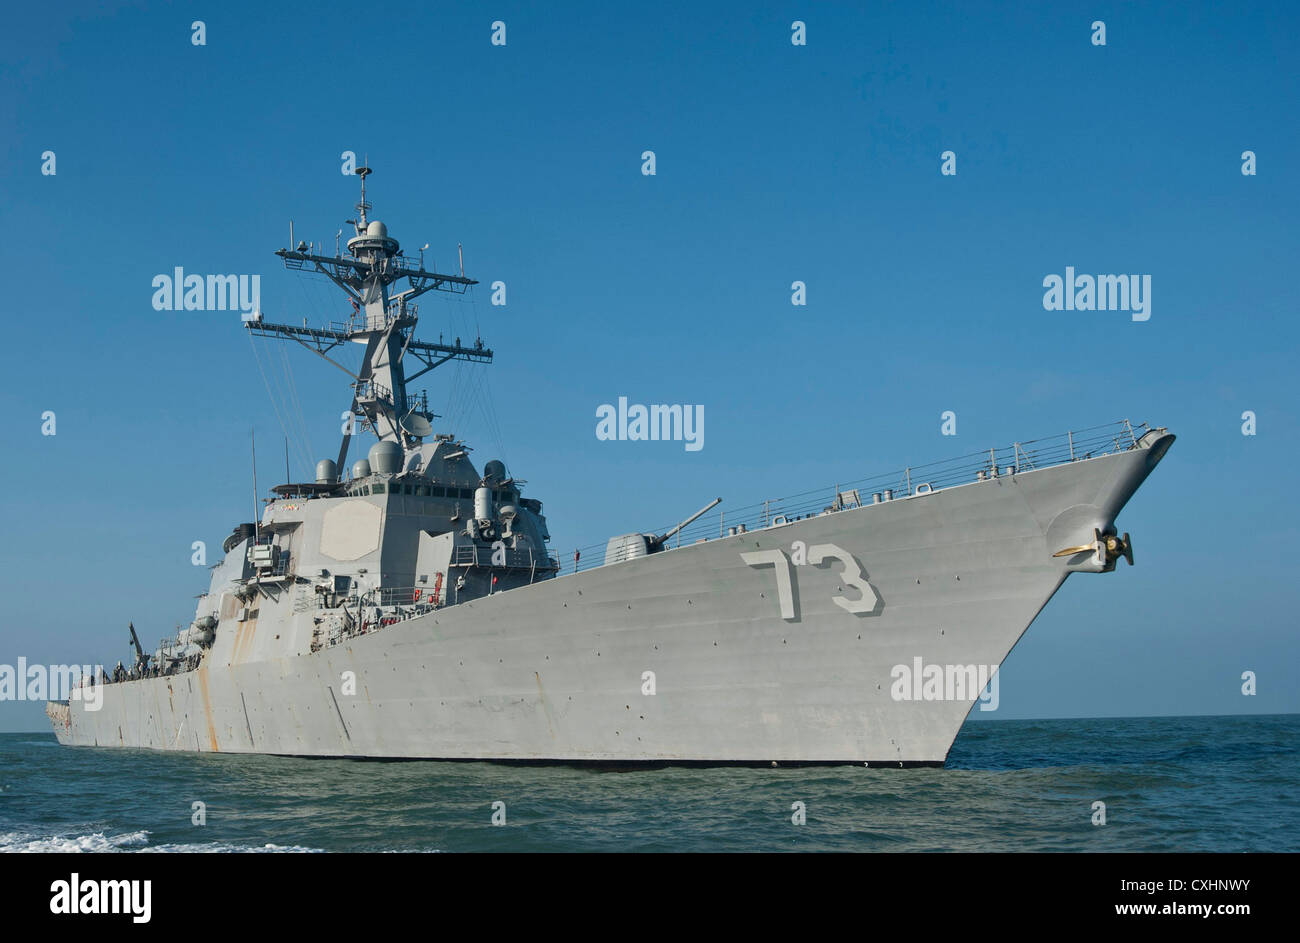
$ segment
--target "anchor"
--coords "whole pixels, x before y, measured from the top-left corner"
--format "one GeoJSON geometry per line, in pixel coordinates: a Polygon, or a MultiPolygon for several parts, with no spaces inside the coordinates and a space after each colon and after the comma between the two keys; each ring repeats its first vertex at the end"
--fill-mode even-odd
{"type": "Polygon", "coordinates": [[[1054,557],[1064,557],[1086,552],[1094,552],[1094,562],[1102,567],[1104,572],[1113,571],[1119,558],[1123,557],[1130,566],[1135,565],[1130,535],[1126,532],[1120,537],[1113,533],[1103,534],[1100,529],[1094,528],[1095,539],[1090,543],[1063,549],[1053,554],[1054,557]]]}

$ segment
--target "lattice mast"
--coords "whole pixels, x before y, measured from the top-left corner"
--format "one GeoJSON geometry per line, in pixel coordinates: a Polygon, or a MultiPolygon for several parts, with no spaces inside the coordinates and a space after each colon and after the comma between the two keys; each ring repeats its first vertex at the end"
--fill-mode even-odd
{"type": "MultiPolygon", "coordinates": [[[[344,291],[352,302],[352,312],[347,321],[319,328],[265,322],[258,313],[244,323],[253,334],[291,338],[352,377],[352,412],[381,440],[392,440],[405,450],[417,448],[431,433],[433,415],[423,397],[408,394],[407,383],[451,360],[490,363],[494,354],[477,338],[473,346],[424,342],[413,339],[419,311],[411,301],[431,289],[462,294],[478,282],[463,275],[450,275],[424,270],[422,254],[418,262],[407,259],[383,222],[367,218],[372,205],[365,198],[366,178],[373,171],[365,166],[354,171],[361,180],[361,200],[356,205],[358,219],[346,221],[355,228],[355,235],[347,241],[347,254],[319,255],[305,242],[276,252],[288,269],[303,270],[309,265],[344,291]],[[328,353],[347,341],[366,345],[362,366],[355,374],[328,353]],[[405,359],[410,354],[423,365],[413,373],[406,374],[405,359]],[[406,289],[394,293],[390,287],[406,278],[406,289]]],[[[344,434],[336,467],[344,469],[352,431],[344,434]]]]}

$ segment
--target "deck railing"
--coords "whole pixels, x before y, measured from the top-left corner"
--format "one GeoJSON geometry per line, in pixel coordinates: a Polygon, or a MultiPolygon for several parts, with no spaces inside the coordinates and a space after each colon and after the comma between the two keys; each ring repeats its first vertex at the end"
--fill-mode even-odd
{"type": "MultiPolygon", "coordinates": [[[[505,566],[513,568],[544,570],[559,569],[558,559],[554,556],[543,552],[537,552],[529,548],[505,548],[505,566]]],[[[489,546],[461,545],[453,549],[450,562],[452,566],[461,567],[470,566],[493,567],[494,550],[489,546]]]]}
{"type": "MultiPolygon", "coordinates": [[[[1146,423],[1135,425],[1126,419],[1038,439],[1015,442],[1003,448],[992,448],[941,461],[909,466],[902,470],[815,489],[728,510],[724,508],[690,526],[668,542],[670,547],[684,546],[702,540],[728,536],[734,529],[748,531],[818,515],[912,496],[970,483],[1060,465],[1133,449],[1150,428],[1146,423]]],[[[563,575],[604,565],[605,543],[580,548],[577,564],[570,557],[563,565],[563,575]]],[[[644,532],[665,533],[671,525],[644,532]]]]}

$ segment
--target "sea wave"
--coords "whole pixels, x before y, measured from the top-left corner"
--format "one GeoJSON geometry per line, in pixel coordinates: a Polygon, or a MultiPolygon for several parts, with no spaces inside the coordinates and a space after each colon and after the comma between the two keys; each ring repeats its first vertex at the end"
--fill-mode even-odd
{"type": "Polygon", "coordinates": [[[137,831],[113,835],[97,832],[78,835],[45,835],[29,832],[14,832],[0,833],[0,853],[94,853],[117,852],[173,853],[315,853],[323,850],[298,845],[286,846],[269,843],[259,846],[219,842],[197,843],[169,843],[149,845],[148,831],[137,831]]]}
{"type": "Polygon", "coordinates": [[[128,849],[132,846],[148,843],[148,834],[145,830],[109,836],[102,832],[95,832],[82,835],[54,835],[42,836],[36,833],[12,832],[0,834],[0,853],[43,853],[48,852],[71,853],[108,852],[128,849]]]}

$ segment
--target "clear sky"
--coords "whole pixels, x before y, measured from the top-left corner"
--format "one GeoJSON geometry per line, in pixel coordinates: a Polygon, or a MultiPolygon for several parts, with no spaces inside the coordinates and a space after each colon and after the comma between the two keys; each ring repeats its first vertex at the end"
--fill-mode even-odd
{"type": "MultiPolygon", "coordinates": [[[[478,464],[499,456],[541,501],[561,557],[618,533],[670,524],[720,494],[729,507],[1122,417],[1170,427],[1180,439],[1118,522],[1134,536],[1137,567],[1071,578],[1004,665],[997,718],[1300,711],[1297,489],[1297,5],[1167,3],[790,4],[77,3],[12,5],[0,38],[0,205],[8,234],[0,257],[7,342],[0,434],[0,663],[117,662],[132,619],[148,647],[191,617],[208,572],[191,564],[192,541],[205,540],[213,563],[224,537],[251,512],[249,428],[256,428],[262,488],[283,479],[285,427],[295,479],[337,451],[339,415],[350,401],[345,375],[291,344],[249,340],[232,312],[155,312],[151,280],[161,272],[258,273],[267,319],[318,324],[348,313],[342,295],[318,277],[286,271],[271,253],[295,234],[328,248],[357,200],[356,181],[339,173],[345,149],[369,158],[372,215],[446,271],[463,243],[466,272],[483,283],[471,300],[424,296],[421,336],[481,337],[498,353],[493,366],[449,365],[423,378],[443,429],[467,437],[478,464]],[[704,405],[705,445],[597,441],[595,410],[623,395],[633,402],[704,405]],[[1135,323],[1125,311],[1044,311],[1044,277],[1076,272],[1150,274],[1151,320],[1135,323]],[[507,282],[507,306],[491,306],[488,284],[507,282]],[[940,435],[943,411],[957,413],[957,436],[940,435]],[[793,281],[807,283],[807,306],[791,305],[793,281]],[[1240,694],[1246,670],[1258,673],[1258,695],[1240,694]],[[506,46],[491,45],[492,21],[506,22],[506,46]],[[806,22],[806,46],[791,44],[793,20],[806,22]],[[956,176],[940,174],[943,151],[956,153],[956,176]],[[56,412],[57,435],[41,435],[44,411],[56,412]],[[656,152],[656,175],[642,175],[642,151],[656,152]],[[193,20],[204,20],[207,45],[192,45],[193,20]],[[1256,412],[1257,435],[1241,434],[1244,411],[1256,412]],[[1244,150],[1256,153],[1256,175],[1241,173],[1244,150]],[[1105,22],[1106,45],[1093,45],[1093,21],[1105,22]],[[56,174],[42,175],[43,152],[54,151],[56,174]]],[[[43,727],[38,705],[2,703],[0,730],[43,727]]]]}

